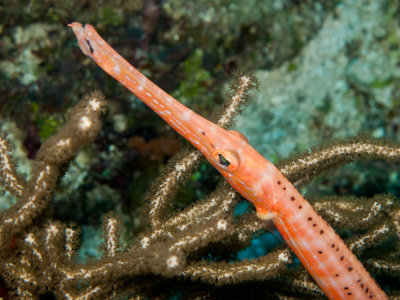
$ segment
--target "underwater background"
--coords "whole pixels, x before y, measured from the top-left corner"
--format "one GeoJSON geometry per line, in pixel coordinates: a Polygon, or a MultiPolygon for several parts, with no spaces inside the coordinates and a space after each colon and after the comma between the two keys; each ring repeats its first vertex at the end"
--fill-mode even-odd
{"type": "MultiPolygon", "coordinates": [[[[187,0],[91,1],[0,1],[0,130],[7,135],[15,147],[14,157],[20,173],[29,178],[31,161],[44,140],[54,134],[63,125],[65,113],[84,95],[99,89],[109,101],[109,108],[103,117],[103,127],[94,143],[84,148],[70,164],[44,217],[77,224],[81,229],[81,244],[78,260],[82,262],[100,257],[102,216],[111,211],[118,212],[123,222],[123,240],[126,245],[143,228],[142,197],[167,161],[187,143],[138,99],[83,55],[68,24],[74,21],[92,24],[105,40],[138,69],[168,93],[206,118],[215,119],[225,100],[228,88],[236,70],[256,75],[259,85],[233,127],[247,136],[251,145],[275,164],[289,156],[338,139],[357,136],[400,142],[400,1],[379,0],[309,1],[284,0],[268,1],[187,0]]],[[[302,193],[309,200],[331,195],[350,195],[369,198],[377,194],[390,193],[398,198],[400,191],[400,164],[378,161],[361,161],[328,171],[303,188],[302,193]]],[[[206,161],[178,192],[172,210],[178,210],[207,195],[215,188],[220,176],[206,161]]],[[[273,231],[254,239],[252,246],[238,253],[236,259],[246,259],[262,255],[282,239],[273,231]]],[[[15,200],[5,192],[0,201],[1,211],[11,206],[15,200]]],[[[400,275],[386,287],[380,282],[385,291],[400,285],[400,275]]],[[[171,298],[180,299],[179,291],[172,291],[171,298]]],[[[244,203],[237,211],[249,209],[244,203]]]]}

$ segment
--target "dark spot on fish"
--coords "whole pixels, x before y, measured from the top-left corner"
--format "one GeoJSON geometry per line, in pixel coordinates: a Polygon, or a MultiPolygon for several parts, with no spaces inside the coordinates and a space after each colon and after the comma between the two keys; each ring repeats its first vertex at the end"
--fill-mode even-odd
{"type": "Polygon", "coordinates": [[[89,40],[85,40],[89,48],[90,53],[93,54],[94,52],[94,50],[92,46],[91,45],[89,40]]]}

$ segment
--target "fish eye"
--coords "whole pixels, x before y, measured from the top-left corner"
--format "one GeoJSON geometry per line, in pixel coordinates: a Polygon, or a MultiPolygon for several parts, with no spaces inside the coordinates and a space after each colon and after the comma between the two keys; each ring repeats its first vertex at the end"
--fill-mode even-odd
{"type": "Polygon", "coordinates": [[[218,154],[219,162],[222,166],[227,167],[229,167],[230,163],[231,164],[222,154],[218,154]]]}
{"type": "Polygon", "coordinates": [[[222,150],[218,150],[213,153],[213,155],[219,166],[224,170],[229,172],[234,171],[239,167],[239,159],[237,153],[233,151],[222,150]]]}

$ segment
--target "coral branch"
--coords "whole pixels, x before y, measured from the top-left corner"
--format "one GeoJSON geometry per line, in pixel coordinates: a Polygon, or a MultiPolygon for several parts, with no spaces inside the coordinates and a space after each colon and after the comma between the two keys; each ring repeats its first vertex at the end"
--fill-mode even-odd
{"type": "MultiPolygon", "coordinates": [[[[261,294],[277,298],[289,298],[293,295],[307,297],[320,297],[322,292],[309,276],[298,268],[289,270],[286,265],[292,261],[289,249],[278,248],[259,258],[246,261],[232,261],[238,251],[249,244],[255,235],[271,229],[271,225],[256,218],[251,212],[234,217],[232,212],[240,197],[230,186],[223,182],[207,197],[178,212],[166,212],[176,190],[199,164],[200,156],[197,151],[184,150],[170,161],[146,197],[149,226],[132,241],[129,251],[120,247],[121,222],[115,213],[107,214],[104,219],[103,258],[87,264],[77,264],[74,260],[77,244],[78,231],[75,224],[66,226],[60,222],[44,219],[39,222],[39,218],[51,199],[61,173],[61,166],[70,161],[82,146],[93,141],[100,127],[100,115],[106,104],[101,95],[95,92],[77,104],[69,113],[65,124],[56,135],[44,142],[37,156],[30,181],[25,184],[16,177],[15,166],[10,163],[8,143],[2,144],[2,174],[20,185],[20,189],[10,188],[19,200],[13,207],[1,213],[0,237],[1,241],[1,275],[13,291],[14,296],[21,299],[35,299],[49,290],[60,299],[78,299],[117,298],[123,295],[137,298],[154,296],[158,286],[172,285],[189,296],[196,289],[198,294],[211,296],[221,293],[225,295],[234,294],[248,284],[261,281],[264,287],[261,294]],[[185,288],[179,283],[185,279],[185,288]]],[[[398,280],[399,227],[400,205],[396,199],[386,194],[369,199],[361,199],[345,197],[324,198],[315,200],[314,204],[317,210],[335,226],[359,234],[360,237],[347,239],[350,248],[361,257],[365,257],[368,268],[394,280],[398,280]],[[392,248],[386,255],[366,256],[368,249],[388,242],[393,243],[392,248]]],[[[359,158],[380,158],[386,160],[397,159],[398,146],[359,141],[338,143],[290,161],[282,166],[286,175],[303,183],[325,170],[359,158]]],[[[225,108],[228,112],[221,117],[221,123],[229,124],[233,115],[239,108],[237,100],[247,93],[245,81],[242,76],[233,94],[234,100],[225,108]]]]}

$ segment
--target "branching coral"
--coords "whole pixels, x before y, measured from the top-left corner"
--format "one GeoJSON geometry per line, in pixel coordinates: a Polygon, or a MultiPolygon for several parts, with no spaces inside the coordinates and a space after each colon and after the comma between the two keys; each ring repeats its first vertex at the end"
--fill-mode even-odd
{"type": "MultiPolygon", "coordinates": [[[[53,193],[67,163],[74,157],[80,148],[94,140],[100,128],[100,114],[108,104],[98,92],[81,100],[68,114],[66,123],[58,133],[43,143],[35,160],[31,179],[26,182],[18,177],[9,152],[11,148],[4,137],[0,140],[2,185],[20,200],[13,207],[1,213],[0,237],[1,275],[14,295],[20,299],[34,299],[47,292],[53,293],[58,299],[82,299],[117,298],[124,294],[137,298],[167,297],[173,293],[181,293],[185,299],[193,298],[228,297],[234,294],[238,297],[266,296],[282,299],[290,297],[323,297],[321,290],[300,267],[288,268],[293,259],[288,249],[279,247],[263,257],[251,260],[237,261],[232,260],[237,252],[250,243],[255,233],[268,229],[270,224],[256,219],[251,212],[234,218],[233,211],[239,197],[235,191],[225,183],[221,183],[212,194],[181,211],[168,214],[168,207],[176,190],[196,167],[201,159],[199,152],[185,149],[170,161],[163,174],[156,180],[146,197],[147,208],[145,217],[149,222],[147,229],[138,235],[127,250],[122,250],[119,241],[120,222],[116,214],[108,214],[104,219],[104,253],[102,259],[85,264],[78,264],[74,262],[78,234],[76,228],[43,217],[43,212],[52,198],[53,193]]],[[[352,237],[348,239],[349,246],[372,271],[389,281],[390,287],[389,294],[398,295],[399,268],[400,204],[390,196],[384,195],[369,199],[351,199],[347,198],[321,199],[314,202],[314,207],[336,227],[360,234],[357,238],[352,237]],[[382,247],[386,252],[366,251],[373,247],[382,247]]],[[[341,165],[362,157],[371,157],[389,160],[398,159],[400,151],[398,146],[366,141],[348,141],[314,151],[282,163],[280,167],[283,173],[298,185],[309,181],[326,169],[341,165]]],[[[230,101],[222,112],[218,124],[225,127],[229,124],[253,85],[253,81],[244,80],[239,76],[230,101]]]]}

